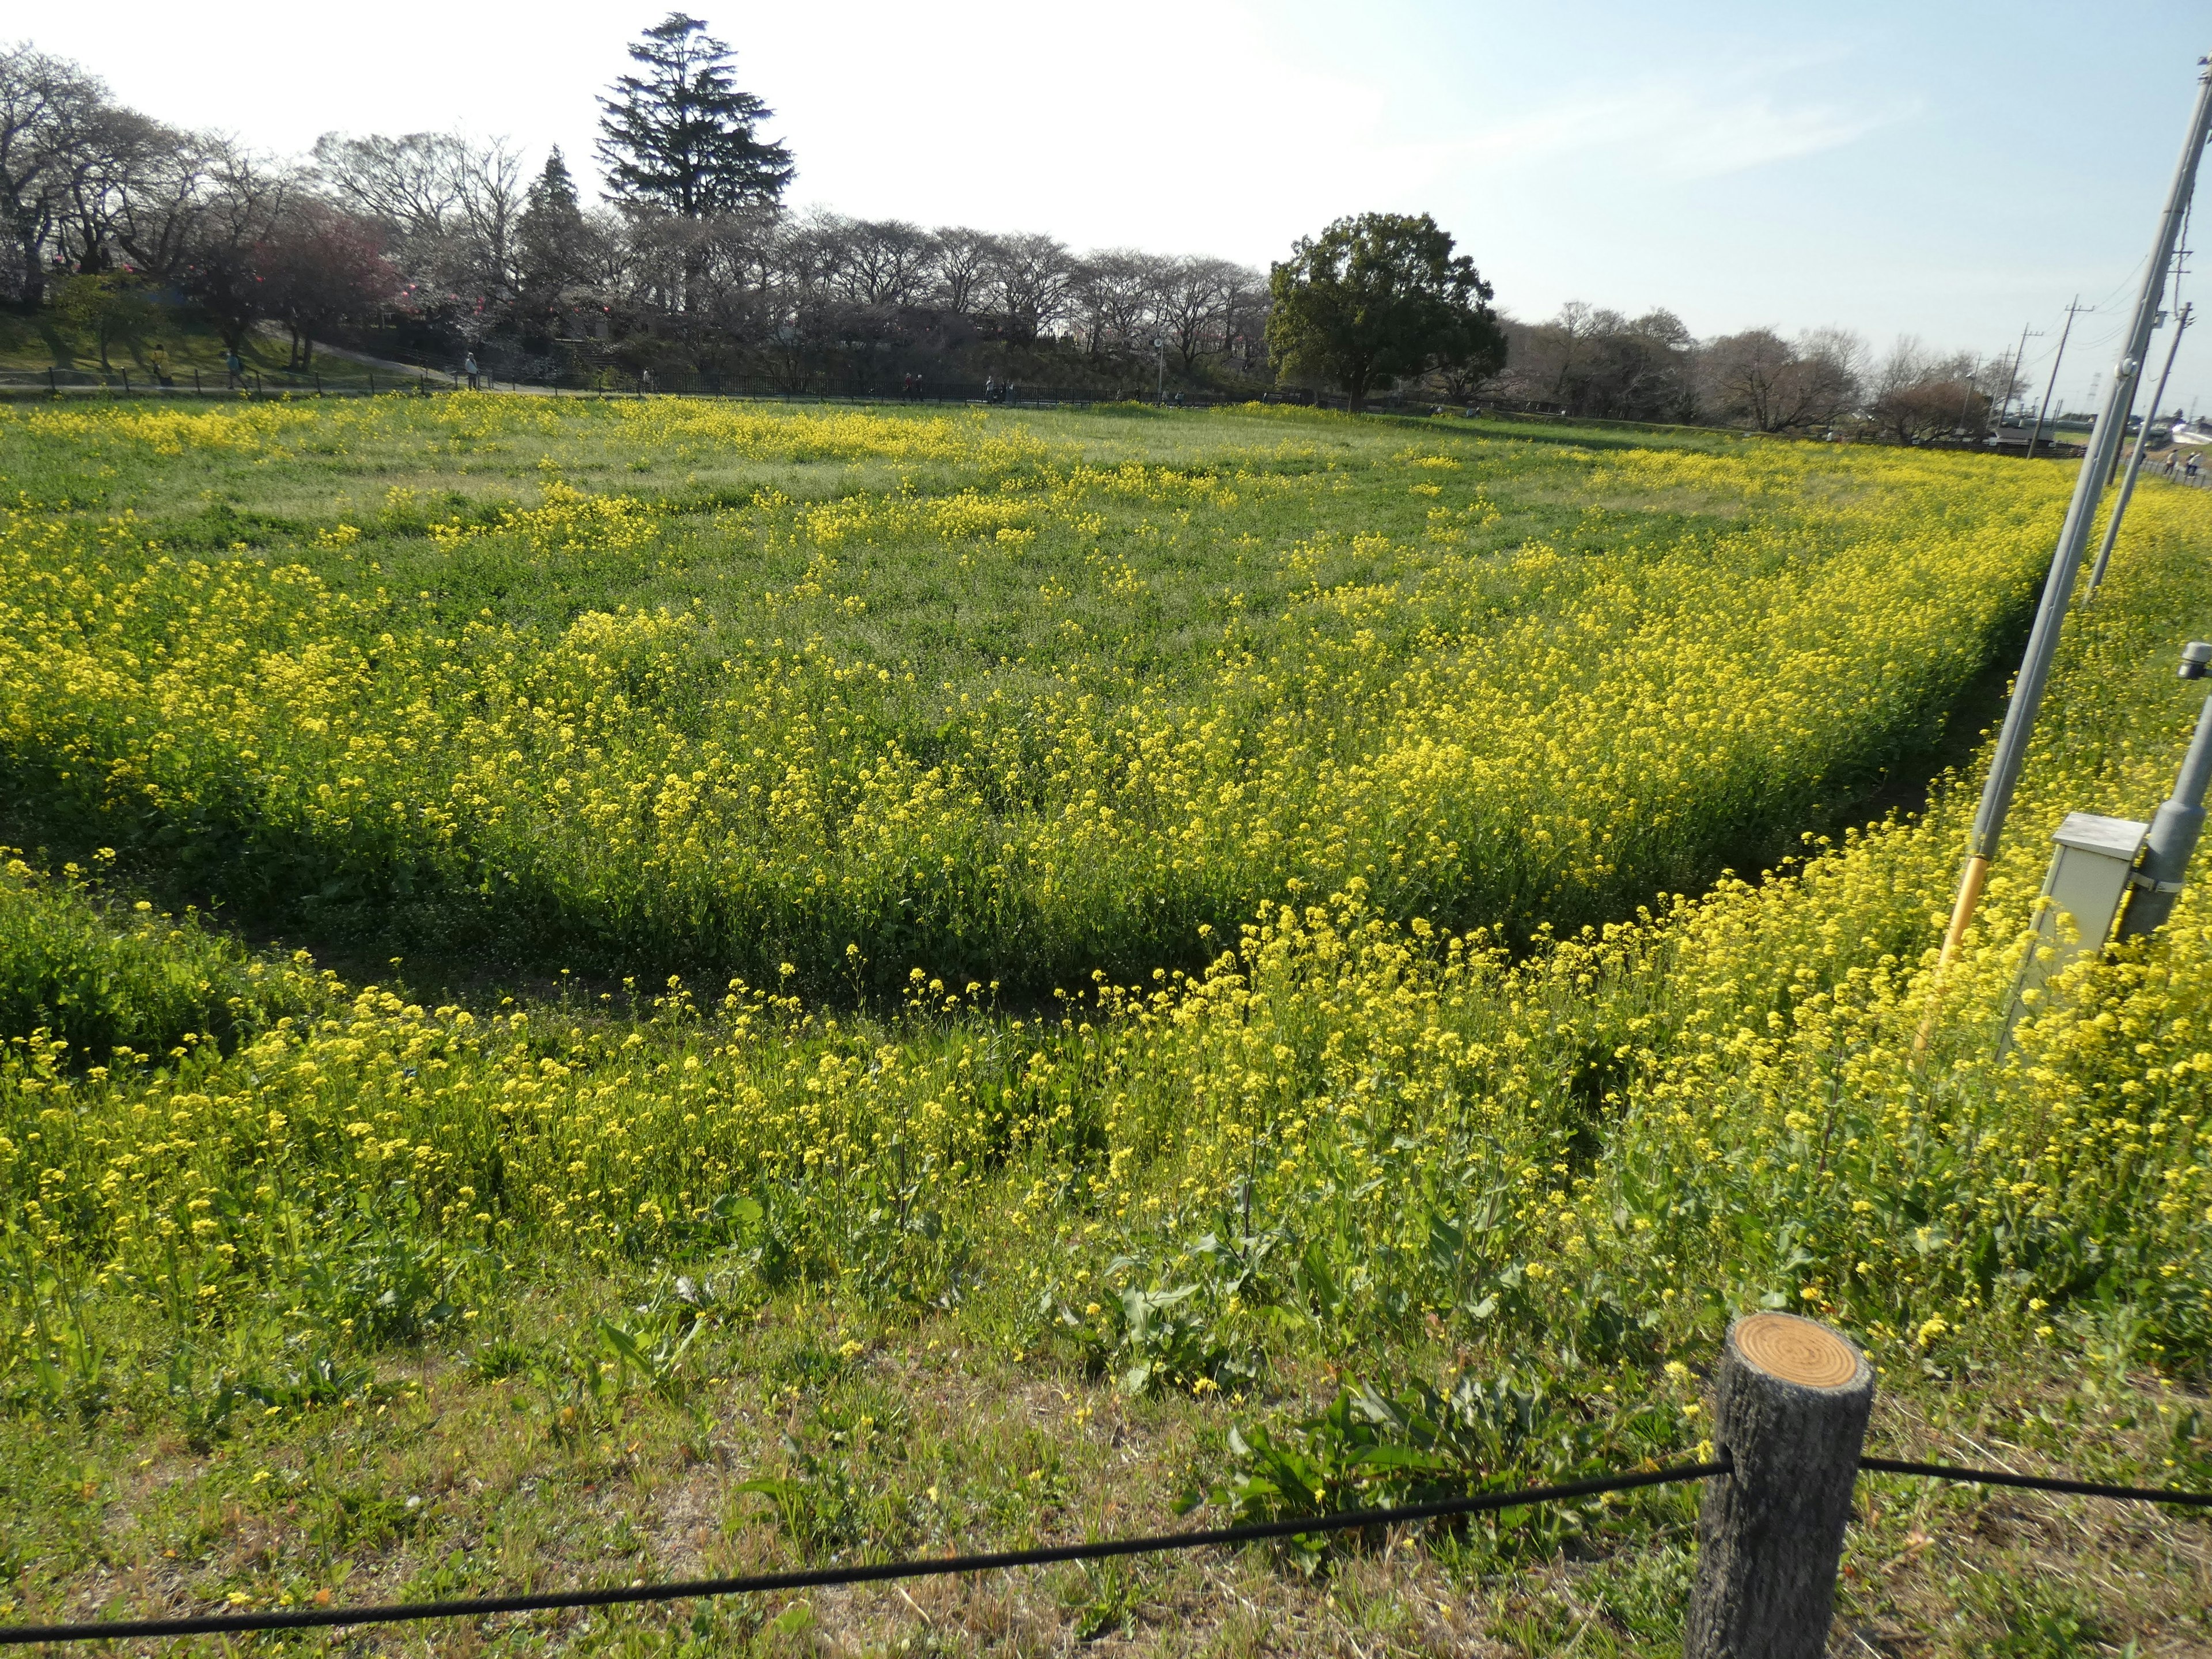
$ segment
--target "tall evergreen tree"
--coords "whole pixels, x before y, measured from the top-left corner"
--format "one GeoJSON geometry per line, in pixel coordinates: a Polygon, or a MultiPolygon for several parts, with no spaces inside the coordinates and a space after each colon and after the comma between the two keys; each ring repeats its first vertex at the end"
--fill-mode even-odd
{"type": "Polygon", "coordinates": [[[757,137],[757,127],[775,113],[758,96],[736,88],[732,75],[732,51],[707,33],[704,22],[678,11],[648,30],[628,51],[644,72],[620,76],[600,102],[604,112],[597,150],[616,199],[653,205],[690,219],[776,203],[796,171],[787,148],[757,137]]]}
{"type": "Polygon", "coordinates": [[[552,149],[538,177],[531,183],[516,230],[525,287],[557,287],[572,278],[586,235],[586,227],[574,181],[558,146],[552,149]]]}

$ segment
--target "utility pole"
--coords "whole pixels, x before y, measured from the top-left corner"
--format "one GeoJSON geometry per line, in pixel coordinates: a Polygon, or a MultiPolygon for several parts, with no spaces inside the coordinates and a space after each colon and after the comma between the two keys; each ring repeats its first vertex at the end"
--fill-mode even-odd
{"type": "MultiPolygon", "coordinates": [[[[2203,803],[2212,776],[2212,730],[2203,707],[2171,796],[2157,811],[2148,831],[2141,866],[2133,880],[2134,888],[2118,929],[2121,939],[2149,935],[2168,919],[2185,884],[2187,870],[2206,817],[2203,803]]],[[[2193,641],[2185,647],[2179,677],[2185,680],[2204,678],[2212,662],[2212,644],[2193,641]]]]}
{"type": "Polygon", "coordinates": [[[2045,417],[2047,412],[2075,316],[2082,311],[2094,311],[2094,307],[2082,307],[2078,304],[2078,293],[2067,308],[2066,320],[2055,353],[2051,372],[2031,434],[2027,453],[2032,459],[2036,445],[2040,440],[2045,417]]]}
{"type": "MultiPolygon", "coordinates": [[[[1954,958],[1981,896],[2024,762],[2103,483],[2118,443],[2196,181],[2199,161],[2212,125],[2212,71],[2199,59],[2197,96],[2122,350],[2069,504],[1969,836],[1967,854],[1930,990],[1938,991],[1942,972],[1954,958]]],[[[1923,1052],[1940,1004],[1931,996],[1928,1014],[1915,1042],[1915,1053],[1923,1052]]]]}
{"type": "MultiPolygon", "coordinates": [[[[2005,382],[2004,410],[2008,412],[2018,394],[2018,378],[2027,340],[2031,337],[2041,337],[2041,331],[2033,331],[2025,323],[2018,346],[2005,382]]],[[[2002,412],[1996,424],[2001,427],[2002,423],[2002,412]]]]}
{"type": "Polygon", "coordinates": [[[2083,598],[2084,605],[2094,599],[2104,579],[2123,518],[2127,509],[2145,456],[2152,422],[2160,404],[2184,334],[2191,319],[2192,304],[2184,303],[2175,315],[2173,333],[2161,372],[2146,411],[2109,518],[2083,598]]]}

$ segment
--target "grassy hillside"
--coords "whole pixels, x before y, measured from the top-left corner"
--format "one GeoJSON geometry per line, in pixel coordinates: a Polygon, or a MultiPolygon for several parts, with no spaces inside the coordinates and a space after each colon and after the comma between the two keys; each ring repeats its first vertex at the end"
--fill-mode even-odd
{"type": "MultiPolygon", "coordinates": [[[[0,1066],[7,1255],[0,1451],[15,1616],[648,1578],[1167,1525],[1179,1498],[1219,1516],[1617,1467],[1694,1451],[1705,1436],[1700,1383],[1728,1316],[1755,1305],[1806,1309],[1858,1334],[1882,1369],[1877,1444],[1893,1454],[2212,1485],[2203,1389],[2212,1333],[2203,876],[2165,938],[2075,973],[1998,1054],[2043,836],[2069,809],[2148,817],[2203,694],[2172,678],[2174,648],[2212,606],[2206,503],[2153,481],[2140,495],[2111,583],[2071,625],[1983,927],[1941,988],[1926,975],[1972,793],[1944,788],[1925,817],[1797,844],[1802,861],[1534,947],[1410,899],[1389,854],[1269,866],[1221,835],[1213,865],[1255,883],[1187,967],[1084,975],[1030,1004],[910,968],[896,992],[826,1002],[754,979],[642,975],[518,1000],[342,981],[164,915],[161,884],[275,854],[216,786],[252,763],[322,801],[469,762],[442,708],[554,753],[567,696],[701,747],[745,714],[768,751],[804,713],[772,701],[753,652],[928,663],[938,697],[884,696],[882,726],[816,714],[805,740],[871,771],[896,720],[1010,724],[1073,678],[1069,716],[1219,690],[1284,661],[1277,696],[1307,697],[1258,752],[1318,752],[1327,728],[1371,766],[1386,743],[1463,745],[1437,772],[1480,811],[1478,775],[1540,830],[1634,789],[1662,810],[1740,836],[1765,790],[1829,807],[1846,750],[1874,767],[1977,671],[2007,603],[1977,611],[1958,570],[2029,568],[2053,509],[2033,470],[1950,457],[1600,451],[1345,421],[764,423],[687,454],[682,410],[543,416],[542,441],[652,433],[665,495],[584,488],[583,455],[553,452],[561,492],[520,490],[521,447],[380,411],[326,462],[278,421],[291,410],[221,416],[227,446],[172,427],[24,426],[9,635],[70,663],[78,719],[31,675],[27,645],[16,811],[118,850],[42,875],[33,857],[0,886],[18,1024],[0,1066]],[[692,630],[726,654],[544,663],[592,610],[692,630]],[[1626,735],[1476,772],[1515,721],[1586,735],[1583,695],[1653,711],[1626,735]],[[1225,572],[1245,584],[1247,645],[1182,647],[1143,604],[1201,608],[1225,572]],[[301,469],[419,490],[434,467],[455,495],[370,526],[301,469]],[[1364,1436],[1405,1449],[1382,1401],[1442,1414],[1450,1449],[1437,1468],[1355,1456],[1364,1436]],[[1191,446],[1245,433],[1208,489],[1297,503],[1280,520],[1190,500],[1191,446]],[[932,611],[957,602],[1029,632],[1012,650],[925,642],[932,611]],[[1348,614],[1316,605],[1299,549],[1365,559],[1348,614]],[[1115,550],[1154,599],[1080,611],[1075,586],[1115,550]],[[1048,509],[1072,478],[1144,462],[1145,494],[1084,483],[1069,526],[1048,509]],[[999,514],[987,536],[942,538],[927,514],[945,501],[999,514]]],[[[499,1624],[441,1640],[585,1651],[1042,1649],[1074,1640],[1255,1652],[1293,1645],[1666,1653],[1677,1646],[1692,1498],[1589,1504],[1314,1559],[1297,1553],[499,1624]]],[[[2212,1629],[2203,1522],[2087,1503],[1869,1480],[1850,1540],[1845,1626],[1881,1650],[2188,1651],[2212,1629]]],[[[644,808],[593,845],[674,942],[699,929],[626,863],[644,808]]],[[[1542,867],[1547,904],[1608,894],[1591,841],[1542,867]]],[[[1287,769],[1240,829],[1342,776],[1287,769]]],[[[842,871],[846,831],[759,861],[842,871]]],[[[550,807],[504,842],[532,857],[563,832],[550,807]]],[[[1076,780],[1120,813],[1128,775],[1093,764],[1076,780]]]]}
{"type": "MultiPolygon", "coordinates": [[[[28,314],[11,307],[0,307],[0,377],[43,376],[49,368],[62,372],[63,384],[82,384],[87,375],[119,388],[125,373],[141,392],[160,374],[168,374],[175,387],[191,392],[196,371],[204,389],[218,394],[225,385],[224,343],[213,327],[182,312],[155,311],[151,325],[129,338],[111,339],[103,368],[98,339],[90,330],[73,325],[51,310],[28,314]]],[[[317,375],[330,387],[366,388],[370,371],[346,359],[318,352],[305,373],[291,370],[284,341],[258,333],[249,337],[240,355],[247,368],[260,376],[263,388],[313,387],[317,375]]]]}

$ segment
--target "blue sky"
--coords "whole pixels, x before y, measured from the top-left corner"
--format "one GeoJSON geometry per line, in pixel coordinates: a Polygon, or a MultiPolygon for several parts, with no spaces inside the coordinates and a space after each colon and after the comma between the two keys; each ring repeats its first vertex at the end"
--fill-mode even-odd
{"type": "MultiPolygon", "coordinates": [[[[2143,8],[2111,28],[2076,5],[2008,3],[1511,5],[1375,0],[1359,6],[1127,0],[1110,7],[886,3],[766,7],[690,1],[740,52],[741,77],[769,101],[800,165],[794,199],[854,213],[1051,232],[1075,244],[1221,253],[1261,264],[1336,215],[1370,208],[1430,210],[1462,240],[1516,314],[1540,319],[1571,298],[1633,311],[1665,305],[1704,336],[1751,325],[1851,327],[1879,349],[1906,332],[1939,347],[2009,351],[2023,324],[2045,331],[2028,357],[2049,351],[2069,297],[2099,307],[2077,325],[2058,394],[2077,406],[2110,362],[2174,159],[2212,24],[2192,7],[2143,8]]],[[[210,9],[116,0],[42,15],[34,38],[105,74],[121,95],[168,119],[225,127],[272,149],[303,149],[323,130],[392,131],[456,124],[588,158],[596,90],[623,67],[622,46],[662,4],[390,0],[356,9],[227,0],[210,9]]],[[[2183,350],[2178,400],[2212,402],[2212,326],[2183,350]]],[[[2203,279],[2212,301],[2212,210],[2203,279]]]]}

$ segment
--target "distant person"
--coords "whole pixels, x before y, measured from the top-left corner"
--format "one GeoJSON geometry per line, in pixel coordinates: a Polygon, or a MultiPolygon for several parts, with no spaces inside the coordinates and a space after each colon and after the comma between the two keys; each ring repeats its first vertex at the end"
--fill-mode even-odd
{"type": "Polygon", "coordinates": [[[2184,471],[2189,481],[2195,482],[2198,475],[2200,464],[2200,456],[2193,449],[2185,461],[2184,471]]]}
{"type": "Polygon", "coordinates": [[[226,388],[234,390],[243,388],[243,362],[235,348],[226,348],[223,359],[226,373],[226,388]]]}
{"type": "Polygon", "coordinates": [[[1010,380],[1001,389],[1001,402],[1010,406],[1018,401],[1018,390],[1015,383],[1010,380]]]}
{"type": "Polygon", "coordinates": [[[994,376],[988,375],[984,385],[983,398],[986,404],[994,404],[999,401],[999,387],[994,376]]]}
{"type": "Polygon", "coordinates": [[[641,370],[640,378],[641,391],[645,395],[651,395],[655,390],[653,372],[647,368],[641,370]]]}
{"type": "Polygon", "coordinates": [[[468,388],[472,391],[479,390],[479,372],[477,363],[472,351],[465,356],[463,368],[468,388]]]}

